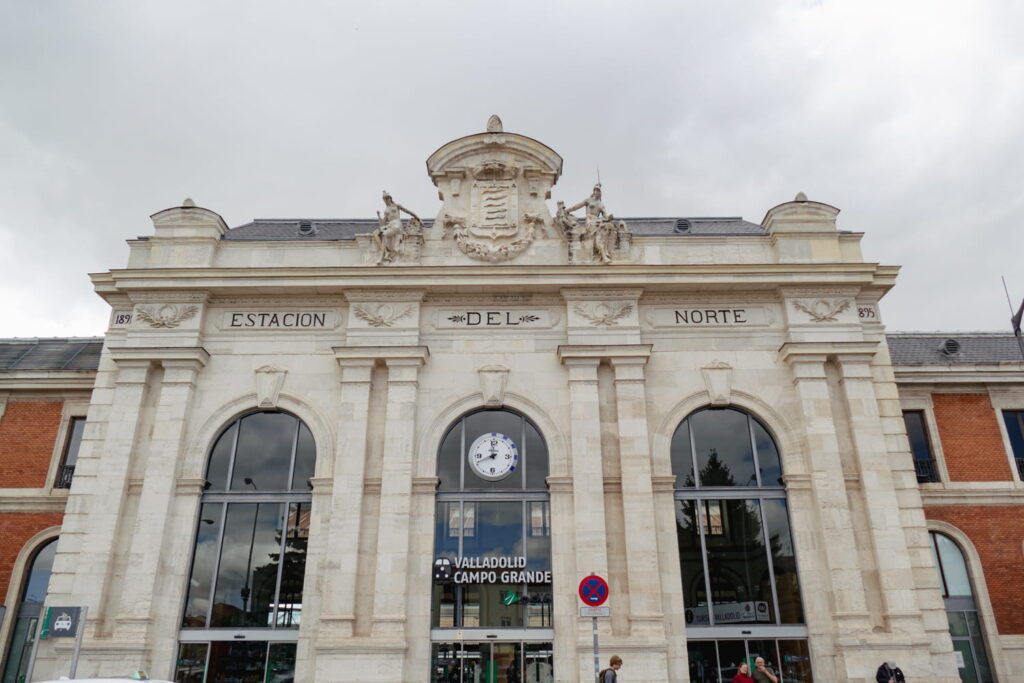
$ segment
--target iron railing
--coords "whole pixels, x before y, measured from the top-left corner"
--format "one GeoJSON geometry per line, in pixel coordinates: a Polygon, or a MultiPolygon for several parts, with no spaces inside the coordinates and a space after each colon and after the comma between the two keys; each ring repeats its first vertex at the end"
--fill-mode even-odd
{"type": "Polygon", "coordinates": [[[915,459],[914,461],[917,478],[918,483],[930,483],[939,481],[935,460],[931,459],[926,460],[922,459],[915,459]]]}
{"type": "Polygon", "coordinates": [[[73,466],[62,466],[58,474],[57,480],[55,484],[55,488],[69,489],[73,478],[75,467],[73,466]]]}

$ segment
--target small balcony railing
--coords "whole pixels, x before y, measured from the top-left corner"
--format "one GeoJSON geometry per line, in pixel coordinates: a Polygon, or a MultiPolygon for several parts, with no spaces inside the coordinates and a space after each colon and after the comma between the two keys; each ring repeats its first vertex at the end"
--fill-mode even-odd
{"type": "Polygon", "coordinates": [[[74,475],[75,467],[73,466],[62,466],[59,473],[55,484],[55,488],[69,489],[74,475]]]}
{"type": "Polygon", "coordinates": [[[935,460],[930,459],[928,460],[915,460],[915,469],[918,483],[930,483],[939,481],[935,460]]]}

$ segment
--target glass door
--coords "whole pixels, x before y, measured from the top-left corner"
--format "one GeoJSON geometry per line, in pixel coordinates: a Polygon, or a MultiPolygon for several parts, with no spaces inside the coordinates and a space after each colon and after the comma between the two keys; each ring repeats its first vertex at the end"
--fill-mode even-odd
{"type": "Polygon", "coordinates": [[[553,683],[553,655],[551,643],[488,642],[439,642],[432,645],[431,683],[553,683]]]}

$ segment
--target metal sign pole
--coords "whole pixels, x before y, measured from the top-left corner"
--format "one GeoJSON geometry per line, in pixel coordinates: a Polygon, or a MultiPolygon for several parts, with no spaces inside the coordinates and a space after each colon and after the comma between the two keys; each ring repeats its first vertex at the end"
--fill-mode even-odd
{"type": "Polygon", "coordinates": [[[82,606],[77,626],[77,630],[70,671],[69,678],[74,679],[76,674],[80,650],[81,645],[85,628],[85,622],[88,610],[88,606],[82,606]]]}
{"type": "Polygon", "coordinates": [[[594,663],[595,681],[599,682],[600,673],[599,652],[598,629],[598,622],[597,617],[592,617],[592,627],[594,651],[594,663]]]}
{"type": "Polygon", "coordinates": [[[47,616],[48,608],[43,608],[41,604],[40,615],[37,621],[35,636],[24,681],[27,683],[31,681],[43,624],[47,616]]]}

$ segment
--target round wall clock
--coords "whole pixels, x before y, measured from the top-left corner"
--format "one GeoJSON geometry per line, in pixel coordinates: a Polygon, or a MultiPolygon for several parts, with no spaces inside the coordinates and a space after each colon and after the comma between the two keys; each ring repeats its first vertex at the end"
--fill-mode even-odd
{"type": "Polygon", "coordinates": [[[475,439],[467,452],[467,458],[470,470],[480,478],[490,481],[495,481],[503,479],[514,471],[518,465],[518,448],[511,438],[503,434],[493,432],[481,435],[475,439]]]}

